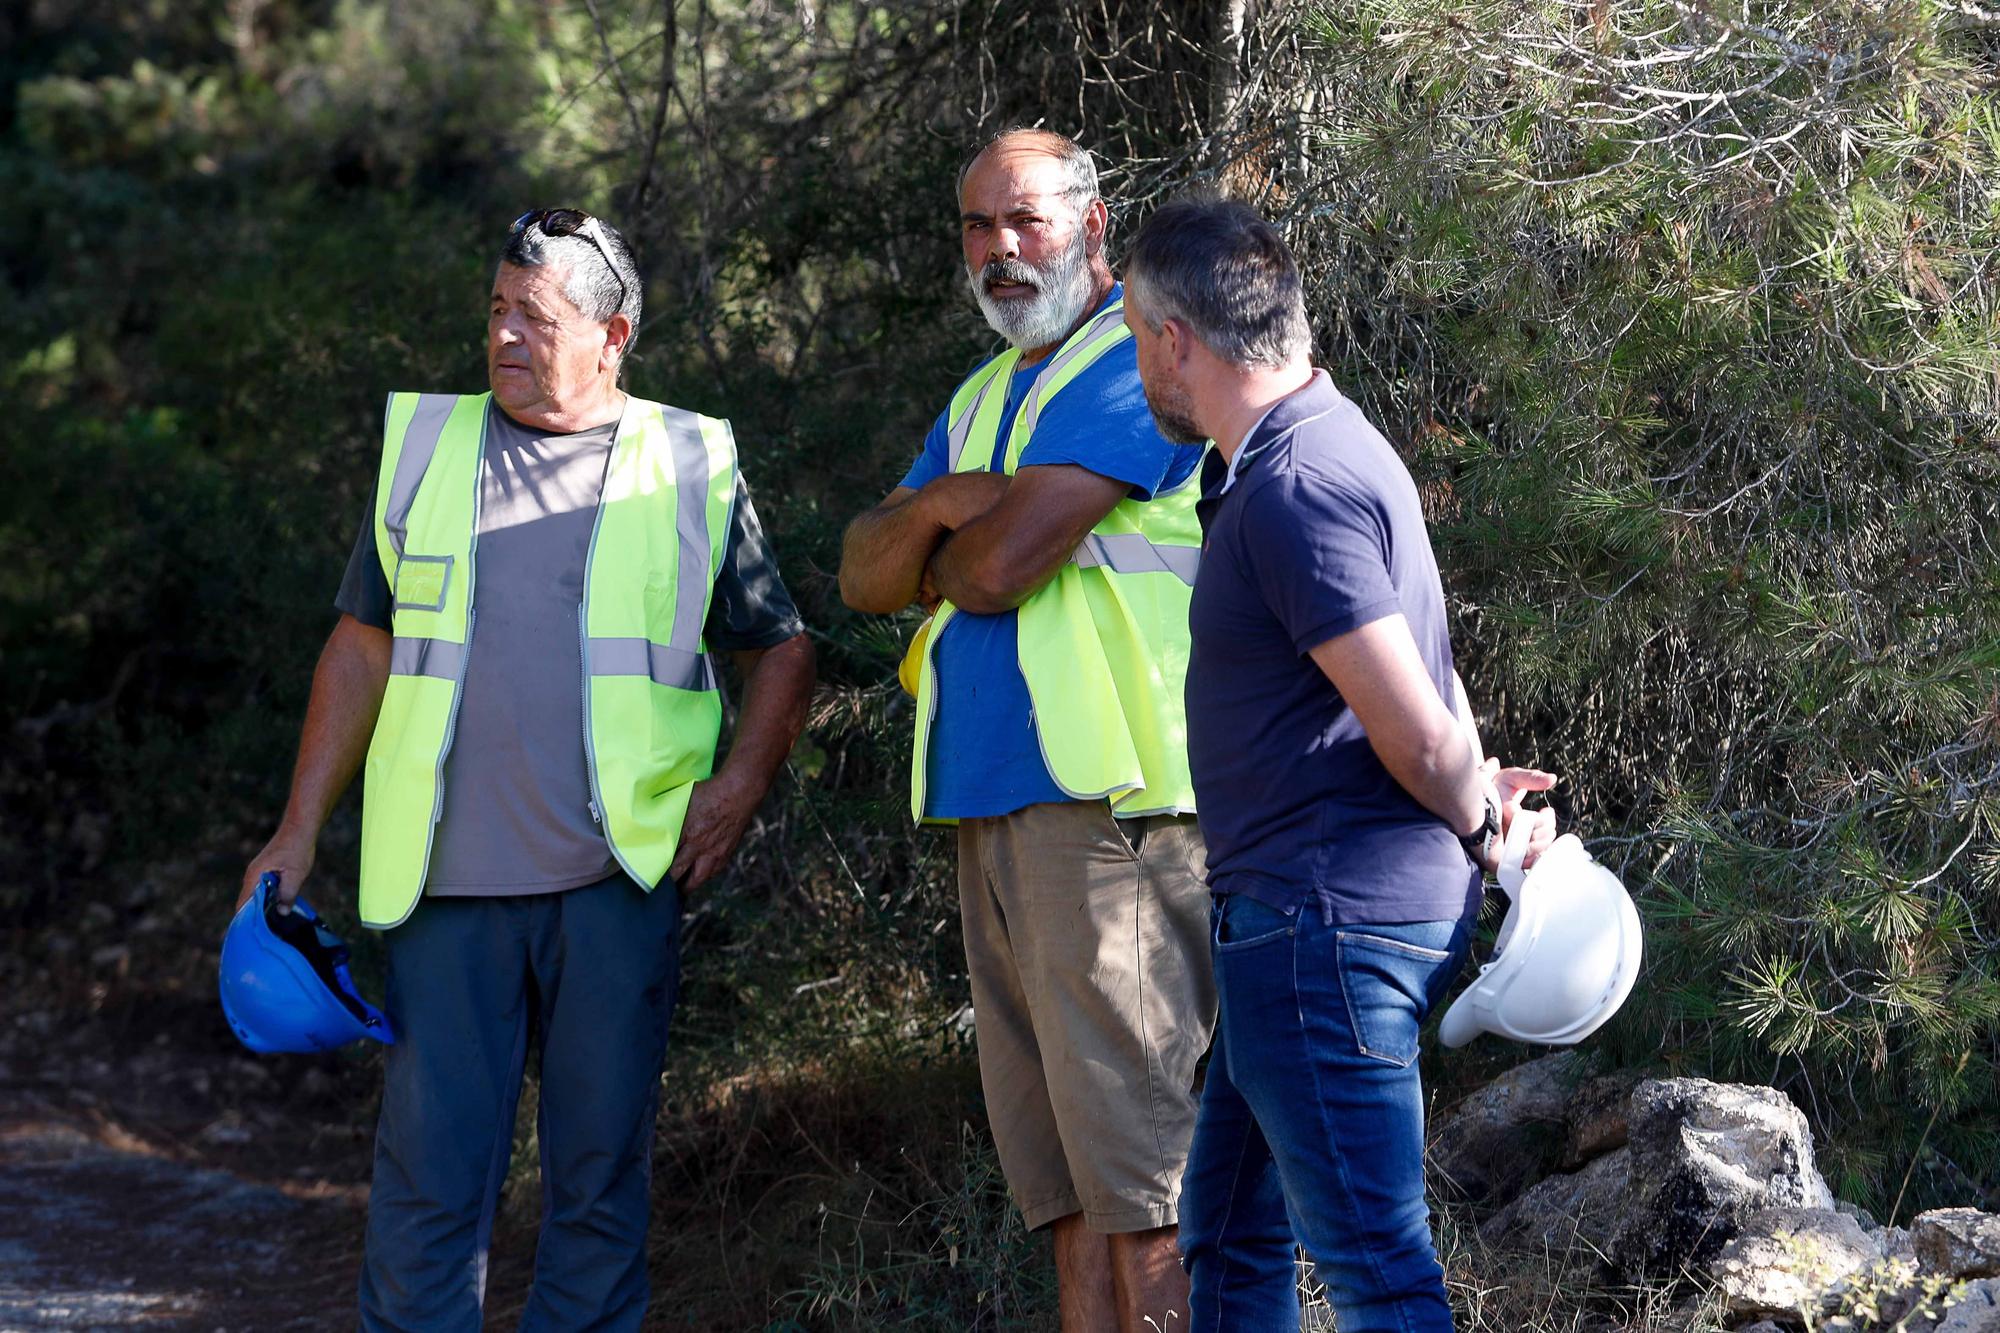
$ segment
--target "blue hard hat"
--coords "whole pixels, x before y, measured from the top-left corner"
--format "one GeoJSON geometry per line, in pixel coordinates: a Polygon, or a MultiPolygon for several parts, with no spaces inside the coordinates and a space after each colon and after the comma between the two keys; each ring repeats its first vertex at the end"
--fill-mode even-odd
{"type": "Polygon", "coordinates": [[[267,872],[232,920],[223,938],[219,983],[221,1004],[230,1027],[247,1048],[258,1053],[324,1051],[366,1038],[392,1045],[395,1036],[385,1015],[361,998],[349,974],[347,946],[327,929],[302,897],[283,908],[276,872],[267,872]]]}

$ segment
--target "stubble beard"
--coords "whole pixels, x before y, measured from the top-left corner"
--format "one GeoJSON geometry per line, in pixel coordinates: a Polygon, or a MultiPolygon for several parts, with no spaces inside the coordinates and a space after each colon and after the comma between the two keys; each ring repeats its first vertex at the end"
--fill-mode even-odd
{"type": "Polygon", "coordinates": [[[1193,421],[1193,403],[1184,386],[1175,382],[1157,385],[1144,384],[1144,392],[1148,407],[1157,429],[1163,438],[1174,445],[1191,445],[1205,443],[1209,437],[1193,421]]]}
{"type": "Polygon", "coordinates": [[[1044,269],[1019,260],[993,260],[980,269],[967,269],[968,285],[988,324],[1013,346],[1024,351],[1052,345],[1066,337],[1088,310],[1093,290],[1088,263],[1086,233],[1079,226],[1072,246],[1044,269]],[[1000,300],[985,289],[991,279],[1031,283],[1036,290],[1033,298],[1000,300]]]}

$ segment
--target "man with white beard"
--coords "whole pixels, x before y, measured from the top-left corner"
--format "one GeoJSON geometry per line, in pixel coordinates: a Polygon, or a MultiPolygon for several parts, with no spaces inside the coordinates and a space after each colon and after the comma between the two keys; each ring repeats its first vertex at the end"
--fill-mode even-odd
{"type": "Polygon", "coordinates": [[[919,648],[911,810],[920,821],[957,823],[961,912],[987,1106],[1003,1173],[1029,1228],[1052,1228],[1065,1331],[1186,1327],[1187,1287],[1175,1242],[1178,1195],[1193,1127],[1195,1065],[1208,1044],[1214,1016],[1204,864],[1187,767],[1182,692],[1189,646],[1187,612],[1201,541],[1193,508],[1202,446],[1175,446],[1160,435],[1148,410],[1105,249],[1108,218],[1089,153],[1061,134],[1013,129],[986,143],[960,175],[961,243],[973,299],[1010,346],[961,383],[901,485],[848,527],[840,576],[844,600],[856,609],[888,615],[916,602],[935,609],[919,648]]]}

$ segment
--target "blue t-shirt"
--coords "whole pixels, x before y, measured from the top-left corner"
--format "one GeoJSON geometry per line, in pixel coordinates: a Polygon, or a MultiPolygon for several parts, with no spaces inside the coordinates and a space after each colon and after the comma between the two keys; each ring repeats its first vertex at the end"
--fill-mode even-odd
{"type": "Polygon", "coordinates": [[[1242,445],[1232,482],[1219,452],[1209,457],[1200,505],[1206,546],[1190,610],[1191,655],[1186,687],[1190,765],[1207,851],[1210,887],[1217,893],[1240,892],[1285,912],[1315,901],[1331,921],[1358,924],[1454,919],[1477,912],[1482,882],[1452,830],[1401,787],[1377,758],[1361,725],[1308,652],[1319,644],[1391,614],[1403,613],[1440,697],[1451,701],[1453,664],[1442,589],[1415,485],[1393,449],[1323,373],[1276,405],[1242,445]]]}
{"type": "MultiPolygon", "coordinates": [[[[937,710],[929,742],[925,816],[936,820],[1004,815],[1036,803],[1071,799],[1049,774],[1034,727],[1028,690],[1019,665],[1016,612],[982,615],[955,612],[935,644],[933,662],[937,675],[937,710]]],[[[1160,436],[1145,402],[1133,342],[1125,339],[1111,348],[1045,403],[1018,466],[1074,464],[1131,486],[1135,498],[1148,499],[1185,481],[1200,461],[1201,446],[1175,446],[1160,436]]],[[[950,470],[946,413],[941,413],[926,437],[923,451],[900,485],[916,489],[950,470]]],[[[1005,443],[1018,405],[1049,358],[1012,374],[991,471],[1004,471],[1005,443]]],[[[1106,306],[1120,294],[1114,287],[1106,306]]]]}

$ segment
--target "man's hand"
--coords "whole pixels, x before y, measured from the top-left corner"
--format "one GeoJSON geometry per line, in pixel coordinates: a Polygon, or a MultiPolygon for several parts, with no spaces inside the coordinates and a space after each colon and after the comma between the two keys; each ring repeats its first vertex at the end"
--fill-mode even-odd
{"type": "Polygon", "coordinates": [[[997,501],[957,528],[931,555],[928,571],[936,590],[964,611],[993,615],[1015,608],[1051,580],[1074,555],[1079,544],[1106,515],[1131,493],[1130,485],[1071,463],[1025,466],[1009,480],[997,501]]]}
{"type": "Polygon", "coordinates": [[[1497,870],[1499,850],[1517,819],[1524,818],[1534,821],[1522,868],[1531,868],[1557,837],[1557,823],[1554,810],[1546,808],[1530,810],[1524,808],[1522,798],[1529,791],[1548,791],[1559,782],[1557,775],[1537,769],[1514,767],[1501,768],[1497,758],[1487,758],[1480,767],[1481,776],[1493,785],[1500,799],[1501,834],[1488,847],[1486,856],[1481,858],[1481,868],[1490,874],[1497,870]]]}
{"type": "Polygon", "coordinates": [[[281,902],[288,904],[297,898],[314,864],[317,838],[282,826],[251,861],[244,874],[235,907],[238,911],[252,895],[262,874],[275,871],[279,876],[279,891],[281,902]]]}
{"type": "Polygon", "coordinates": [[[725,773],[694,783],[676,856],[669,873],[682,892],[698,887],[726,866],[742,838],[761,798],[761,792],[725,773]]]}
{"type": "Polygon", "coordinates": [[[745,682],[733,742],[727,758],[711,778],[693,785],[677,852],[669,872],[681,890],[697,887],[719,872],[736,850],[759,803],[768,791],[803,725],[814,679],[815,655],[809,638],[803,631],[767,649],[736,651],[730,656],[745,682]]]}

